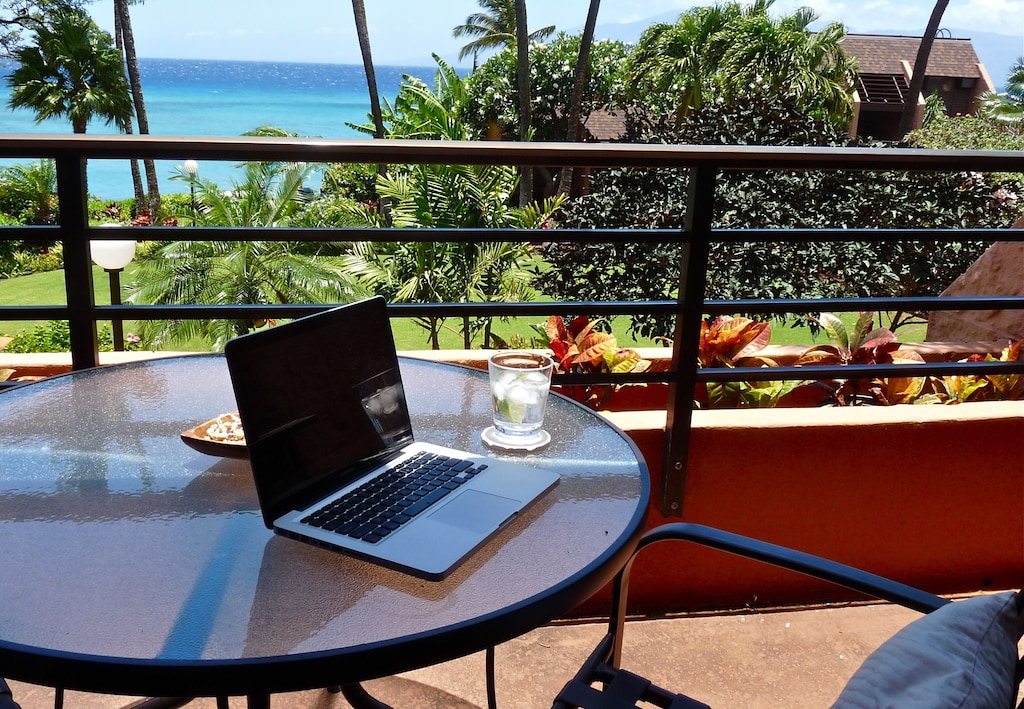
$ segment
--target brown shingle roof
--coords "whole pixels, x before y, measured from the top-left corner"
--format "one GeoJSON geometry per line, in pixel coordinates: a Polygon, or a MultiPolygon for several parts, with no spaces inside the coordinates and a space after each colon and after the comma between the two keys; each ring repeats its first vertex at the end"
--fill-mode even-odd
{"type": "Polygon", "coordinates": [[[594,140],[601,142],[609,142],[620,140],[625,131],[625,119],[621,112],[598,109],[591,112],[584,122],[584,126],[594,140]]]}
{"type": "MultiPolygon", "coordinates": [[[[859,74],[902,74],[901,60],[913,66],[921,39],[916,37],[848,34],[842,40],[842,45],[847,54],[857,60],[859,74]]],[[[935,38],[925,75],[935,77],[980,78],[979,60],[969,39],[957,39],[935,38]]]]}

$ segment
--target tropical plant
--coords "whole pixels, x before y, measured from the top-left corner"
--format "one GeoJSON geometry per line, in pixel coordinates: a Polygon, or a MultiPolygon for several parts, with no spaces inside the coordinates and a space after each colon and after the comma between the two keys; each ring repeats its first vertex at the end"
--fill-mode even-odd
{"type": "Polygon", "coordinates": [[[979,98],[979,113],[983,117],[1001,124],[1018,127],[1024,125],[1024,56],[1014,63],[1007,78],[1006,91],[1002,93],[987,92],[979,98]]]}
{"type": "MultiPolygon", "coordinates": [[[[472,130],[464,117],[464,107],[468,100],[466,84],[457,71],[438,56],[433,55],[438,66],[433,89],[421,79],[410,75],[404,75],[393,104],[385,99],[381,112],[381,123],[384,136],[395,139],[440,140],[471,140],[478,137],[472,130]]],[[[370,135],[375,129],[372,124],[348,124],[354,129],[370,135]]]]}
{"type": "Polygon", "coordinates": [[[626,67],[628,93],[657,115],[672,116],[677,125],[713,97],[729,103],[743,96],[754,96],[765,102],[787,97],[809,113],[826,118],[837,127],[846,126],[853,112],[849,92],[855,77],[855,66],[839,45],[845,30],[836,22],[815,33],[808,27],[817,17],[805,7],[776,21],[767,16],[774,0],[757,0],[745,7],[737,2],[694,8],[682,14],[676,24],[658,23],[644,31],[626,67]]]}
{"type": "MultiPolygon", "coordinates": [[[[515,0],[479,0],[479,5],[483,11],[469,15],[464,24],[456,26],[453,30],[453,38],[473,38],[473,40],[462,47],[458,57],[460,61],[471,55],[474,57],[474,70],[477,56],[481,52],[499,50],[516,44],[516,33],[517,21],[515,0]]],[[[540,42],[548,38],[555,31],[555,26],[551,25],[528,33],[528,40],[532,42],[540,42]]]]}
{"type": "MultiPolygon", "coordinates": [[[[848,331],[842,320],[835,315],[824,313],[817,318],[822,331],[826,333],[832,344],[822,344],[812,347],[800,355],[793,366],[869,364],[916,364],[925,361],[917,352],[902,349],[893,332],[883,327],[874,327],[873,313],[860,313],[852,331],[848,331]]],[[[820,397],[818,404],[830,403],[840,405],[879,404],[885,405],[911,402],[921,394],[926,383],[925,377],[912,377],[883,379],[877,377],[869,379],[843,379],[825,382],[819,381],[804,385],[793,392],[793,398],[807,400],[807,386],[820,397]]]]}
{"type": "MultiPolygon", "coordinates": [[[[948,375],[941,378],[941,387],[935,398],[946,403],[962,403],[971,401],[1016,400],[1024,399],[1024,376],[1019,374],[999,375],[948,375]]],[[[1024,341],[1012,341],[1003,350],[998,358],[988,355],[973,355],[962,361],[969,362],[1009,362],[1020,361],[1024,352],[1024,341]]]]}
{"type": "Polygon", "coordinates": [[[10,91],[8,103],[11,108],[27,108],[36,112],[36,123],[55,117],[69,118],[75,133],[85,133],[89,122],[97,117],[124,130],[133,113],[128,84],[124,76],[121,57],[110,36],[99,28],[82,10],[62,9],[51,14],[33,30],[34,44],[20,49],[15,54],[17,67],[5,79],[10,91]]]}
{"type": "Polygon", "coordinates": [[[5,189],[5,198],[21,205],[20,216],[26,224],[55,224],[57,217],[57,203],[56,198],[57,184],[56,165],[54,160],[43,159],[29,164],[17,164],[3,169],[0,173],[0,179],[5,189]]]}
{"type": "MultiPolygon", "coordinates": [[[[506,242],[445,243],[409,240],[399,243],[362,243],[355,246],[345,266],[369,288],[399,302],[459,302],[526,299],[532,296],[526,266],[534,260],[526,244],[506,242]]],[[[390,203],[392,224],[402,228],[537,228],[547,223],[562,202],[550,199],[523,209],[510,206],[518,182],[514,166],[412,165],[394,169],[389,176],[377,178],[377,192],[390,203]]],[[[466,100],[465,84],[456,70],[435,56],[438,67],[434,90],[417,77],[405,76],[393,104],[385,103],[382,113],[389,138],[468,140],[471,134],[461,110],[466,100]]],[[[461,330],[466,348],[477,333],[482,331],[484,343],[490,342],[490,318],[472,319],[462,319],[461,330]]],[[[365,224],[383,226],[383,217],[374,204],[349,203],[350,215],[365,224]]],[[[435,316],[415,320],[427,330],[431,348],[439,347],[438,336],[446,321],[435,316]]]]}
{"type": "MultiPolygon", "coordinates": [[[[399,242],[369,242],[356,244],[350,257],[345,260],[347,270],[358,277],[367,288],[397,302],[472,302],[529,300],[534,296],[529,284],[533,273],[527,269],[535,260],[528,245],[515,242],[481,242],[463,243],[410,240],[399,242]]],[[[537,228],[548,221],[561,203],[555,199],[523,209],[511,208],[508,203],[516,183],[515,169],[508,166],[417,166],[408,174],[379,180],[378,191],[390,199],[395,227],[418,227],[537,228]]],[[[466,349],[475,335],[481,333],[485,344],[490,342],[491,318],[462,318],[461,331],[466,349]]],[[[439,348],[438,335],[446,320],[433,315],[415,319],[427,331],[431,349],[439,348]]],[[[379,222],[380,216],[370,208],[362,212],[367,223],[379,222]]]]}
{"type": "MultiPolygon", "coordinates": [[[[639,373],[649,370],[651,363],[634,350],[618,347],[616,335],[596,329],[604,321],[598,320],[592,321],[586,316],[577,317],[567,324],[561,316],[550,316],[543,329],[535,325],[535,330],[544,334],[553,353],[556,373],[639,373]]],[[[614,384],[598,384],[563,387],[563,391],[578,401],[594,409],[602,408],[614,393],[624,385],[614,384]]]]}
{"type": "MultiPolygon", "coordinates": [[[[128,285],[129,302],[155,304],[336,303],[349,301],[366,294],[340,266],[337,258],[308,252],[301,243],[281,241],[240,242],[236,241],[174,241],[157,243],[141,256],[132,284],[128,285]]],[[[237,227],[278,227],[291,225],[306,198],[302,187],[311,167],[294,163],[244,163],[242,182],[236,182],[230,191],[223,191],[217,184],[181,171],[175,178],[194,181],[198,206],[195,214],[180,217],[204,226],[237,227]]],[[[227,339],[264,325],[262,320],[252,319],[183,320],[145,322],[139,334],[147,345],[156,347],[197,337],[206,338],[216,350],[222,348],[227,339]]],[[[330,255],[341,249],[339,244],[319,244],[330,255]]]]}
{"type": "MultiPolygon", "coordinates": [[[[759,322],[743,317],[720,316],[711,322],[702,321],[698,350],[698,366],[702,368],[769,367],[778,365],[776,361],[760,353],[771,341],[771,325],[767,322],[759,322]]],[[[695,401],[698,406],[714,408],[763,408],[777,405],[780,400],[797,386],[797,382],[778,381],[762,382],[698,382],[695,391],[695,401]]]]}

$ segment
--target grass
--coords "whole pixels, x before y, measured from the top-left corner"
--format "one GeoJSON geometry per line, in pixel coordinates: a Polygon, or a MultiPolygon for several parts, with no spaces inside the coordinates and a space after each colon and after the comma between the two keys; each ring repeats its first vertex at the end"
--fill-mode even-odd
{"type": "MultiPolygon", "coordinates": [[[[0,305],[64,305],[66,301],[63,270],[59,270],[0,280],[0,305]]],[[[398,350],[429,349],[428,333],[411,318],[396,318],[391,321],[398,350]]],[[[772,322],[772,345],[810,345],[813,341],[810,331],[805,327],[790,327],[784,324],[772,322]]],[[[528,340],[536,335],[529,324],[542,322],[533,318],[519,317],[493,323],[493,331],[508,342],[515,334],[528,340]]],[[[629,319],[625,317],[612,318],[612,329],[622,347],[644,347],[659,346],[652,339],[634,338],[628,334],[629,319]]],[[[461,323],[452,318],[441,332],[440,339],[442,349],[462,349],[462,338],[457,329],[461,323]]],[[[43,323],[32,321],[0,321],[0,336],[12,337],[30,331],[43,323]]],[[[93,277],[97,304],[110,304],[108,278],[102,269],[94,266],[93,277]]],[[[914,343],[924,339],[924,326],[901,328],[898,334],[901,341],[914,343]]],[[[200,341],[191,341],[174,346],[182,351],[207,351],[210,345],[200,341]]],[[[130,282],[136,264],[130,264],[122,276],[122,283],[130,282]]],[[[856,319],[856,313],[846,313],[840,315],[849,327],[856,319]]],[[[137,331],[136,321],[125,321],[124,329],[126,333],[137,331]]]]}

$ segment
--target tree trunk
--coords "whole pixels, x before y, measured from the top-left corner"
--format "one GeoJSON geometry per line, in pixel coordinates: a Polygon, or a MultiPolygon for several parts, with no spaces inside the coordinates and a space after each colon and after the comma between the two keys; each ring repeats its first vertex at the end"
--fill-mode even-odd
{"type": "MultiPolygon", "coordinates": [[[[373,63],[364,3],[363,0],[352,0],[353,11],[359,44],[368,87],[372,119],[374,126],[374,135],[376,139],[383,139],[385,134],[379,96],[373,63]]],[[[391,226],[391,217],[388,200],[378,195],[378,203],[387,225],[391,226]]],[[[382,177],[387,177],[387,165],[382,163],[378,165],[378,174],[382,177]]]]}
{"type": "MultiPolygon", "coordinates": [[[[138,161],[133,159],[129,161],[134,191],[134,203],[132,209],[132,218],[136,217],[145,204],[145,193],[138,161]]],[[[125,56],[124,41],[122,26],[122,7],[120,2],[114,1],[114,37],[116,46],[121,53],[123,58],[125,56]]],[[[130,118],[125,124],[125,133],[129,135],[133,134],[133,125],[130,118]]]]}
{"type": "Polygon", "coordinates": [[[900,122],[900,137],[903,137],[912,130],[917,106],[917,99],[923,90],[929,57],[944,12],[950,0],[937,0],[933,9],[919,47],[913,68],[913,74],[910,82],[908,96],[905,102],[900,122]]]}
{"type": "MultiPolygon", "coordinates": [[[[529,47],[526,0],[515,0],[516,22],[517,68],[517,74],[520,105],[520,140],[524,142],[529,140],[532,123],[532,112],[529,47]]],[[[533,199],[533,168],[529,166],[523,166],[520,184],[520,207],[526,207],[533,199]]]]}
{"type": "MultiPolygon", "coordinates": [[[[581,39],[579,54],[576,67],[574,88],[569,107],[567,141],[576,142],[580,140],[580,130],[582,119],[582,100],[589,68],[589,58],[595,32],[600,0],[590,0],[590,4],[587,18],[581,39]]],[[[561,171],[558,188],[556,195],[566,195],[570,194],[573,178],[573,166],[564,166],[561,171]]]]}
{"type": "MultiPolygon", "coordinates": [[[[123,48],[131,92],[140,134],[145,135],[150,133],[144,99],[128,4],[128,0],[115,0],[116,13],[120,16],[120,31],[123,38],[123,48]]],[[[143,162],[145,168],[148,191],[148,205],[152,219],[155,221],[158,217],[161,202],[158,181],[154,161],[146,158],[143,162]]]]}

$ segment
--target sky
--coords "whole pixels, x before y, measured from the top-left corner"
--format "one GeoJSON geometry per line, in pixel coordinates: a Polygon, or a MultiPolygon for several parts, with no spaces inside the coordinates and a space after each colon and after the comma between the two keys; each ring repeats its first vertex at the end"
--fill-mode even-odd
{"type": "MultiPolygon", "coordinates": [[[[149,0],[132,6],[132,24],[139,56],[153,58],[222,59],[362,64],[350,4],[345,0],[304,0],[295,3],[278,0],[149,0]]],[[[452,28],[480,9],[477,0],[364,0],[374,61],[378,65],[433,66],[432,52],[453,63],[466,40],[452,38],[452,28]]],[[[841,21],[853,32],[897,31],[904,34],[921,35],[934,3],[929,0],[776,0],[771,12],[777,16],[807,5],[817,12],[822,22],[841,21]]],[[[986,33],[1008,36],[1014,55],[1024,55],[1024,0],[951,0],[944,14],[943,27],[957,29],[956,36],[986,33]]],[[[712,0],[604,0],[600,7],[598,36],[633,40],[649,22],[670,20],[691,6],[712,4],[712,0]]],[[[588,0],[534,0],[527,5],[530,29],[554,24],[558,30],[574,33],[582,28],[589,5],[588,0]]],[[[91,15],[105,30],[112,31],[113,0],[98,0],[89,6],[91,15]]]]}

